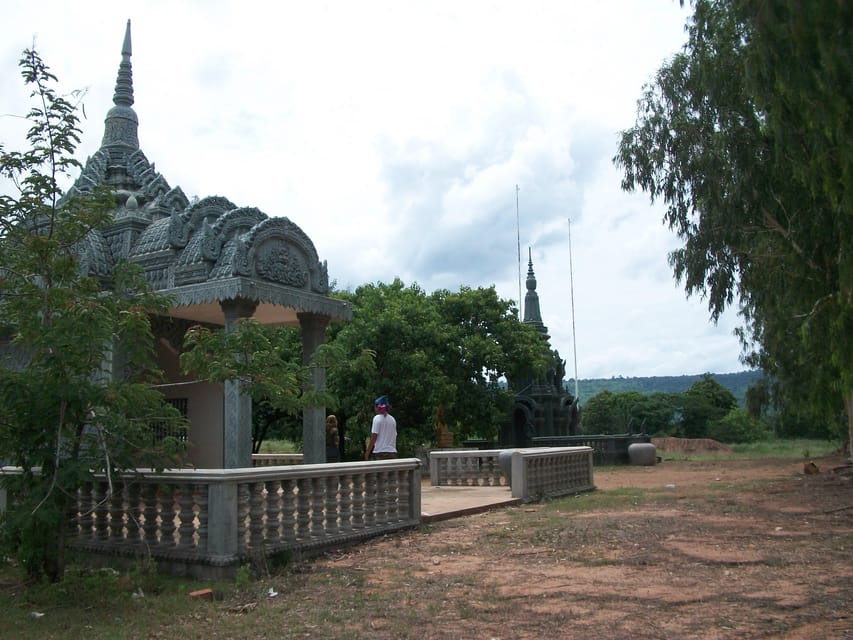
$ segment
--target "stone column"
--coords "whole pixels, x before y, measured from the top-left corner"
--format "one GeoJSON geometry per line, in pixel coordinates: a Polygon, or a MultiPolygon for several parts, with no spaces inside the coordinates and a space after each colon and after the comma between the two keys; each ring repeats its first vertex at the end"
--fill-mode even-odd
{"type": "MultiPolygon", "coordinates": [[[[252,467],[252,402],[250,396],[242,392],[240,381],[225,381],[224,386],[223,445],[223,468],[235,468],[252,467]]],[[[220,302],[225,318],[225,332],[233,331],[240,319],[251,317],[258,303],[248,300],[237,299],[220,302]]]]}
{"type": "MultiPolygon", "coordinates": [[[[303,445],[304,463],[309,464],[326,463],[325,432],[325,406],[321,407],[303,407],[303,445]]],[[[325,329],[329,321],[329,317],[308,313],[298,313],[298,317],[302,331],[303,365],[308,365],[317,347],[325,342],[325,329]]],[[[308,384],[312,389],[321,390],[325,388],[326,378],[325,367],[311,367],[308,384]]]]}

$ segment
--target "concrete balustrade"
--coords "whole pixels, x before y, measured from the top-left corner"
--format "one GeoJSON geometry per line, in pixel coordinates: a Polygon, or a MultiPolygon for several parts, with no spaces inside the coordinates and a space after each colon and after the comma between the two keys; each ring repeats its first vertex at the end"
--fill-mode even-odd
{"type": "MultiPolygon", "coordinates": [[[[420,462],[415,458],[386,461],[209,470],[178,469],[157,473],[147,470],[112,479],[112,493],[106,478],[99,478],[78,488],[67,544],[105,560],[151,558],[171,573],[201,577],[230,577],[241,563],[284,551],[305,552],[350,542],[418,525],[421,517],[420,462]]],[[[17,470],[4,467],[3,473],[13,473],[17,470]]]]}
{"type": "Polygon", "coordinates": [[[430,480],[432,486],[508,486],[507,480],[500,470],[498,459],[502,449],[486,450],[467,449],[449,450],[434,450],[429,453],[430,480]]]}
{"type": "Polygon", "coordinates": [[[595,488],[593,480],[593,448],[586,446],[573,447],[545,447],[507,450],[501,449],[488,450],[430,451],[430,477],[432,486],[511,486],[500,467],[499,459],[502,452],[512,451],[511,476],[512,497],[528,501],[591,490],[595,488]]]}
{"type": "MultiPolygon", "coordinates": [[[[416,526],[421,522],[421,463],[416,457],[396,460],[323,464],[296,464],[233,469],[180,469],[158,472],[143,470],[110,479],[99,477],[76,491],[67,544],[87,553],[92,561],[108,564],[151,559],[169,573],[202,578],[229,578],[244,561],[263,561],[280,552],[306,553],[416,526]]],[[[511,453],[511,496],[526,501],[593,490],[593,448],[583,446],[500,450],[434,451],[430,453],[431,484],[436,486],[485,487],[510,487],[499,461],[500,453],[511,453]]],[[[15,500],[0,488],[0,511],[15,500]]],[[[0,473],[20,473],[20,469],[5,466],[0,473]]]]}
{"type": "Polygon", "coordinates": [[[526,502],[594,490],[593,473],[593,451],[592,447],[565,447],[514,449],[512,455],[512,496],[526,502]]]}

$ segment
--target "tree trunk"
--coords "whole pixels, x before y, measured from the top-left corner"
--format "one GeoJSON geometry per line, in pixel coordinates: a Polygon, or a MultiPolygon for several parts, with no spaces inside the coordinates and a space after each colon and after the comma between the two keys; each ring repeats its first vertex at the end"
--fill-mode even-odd
{"type": "Polygon", "coordinates": [[[847,393],[845,397],[845,407],[847,416],[848,430],[847,452],[848,460],[853,459],[853,387],[847,393]]]}
{"type": "MultiPolygon", "coordinates": [[[[44,567],[45,573],[51,583],[63,582],[66,562],[65,560],[66,543],[68,524],[67,518],[62,518],[59,524],[59,528],[52,540],[48,544],[53,548],[45,549],[45,556],[44,567]]],[[[61,514],[70,514],[72,503],[70,497],[63,495],[60,499],[61,514]]]]}

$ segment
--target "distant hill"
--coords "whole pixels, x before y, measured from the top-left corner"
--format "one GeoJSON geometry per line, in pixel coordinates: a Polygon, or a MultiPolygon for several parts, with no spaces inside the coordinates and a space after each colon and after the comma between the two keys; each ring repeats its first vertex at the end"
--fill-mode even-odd
{"type": "MultiPolygon", "coordinates": [[[[676,394],[685,392],[692,384],[703,377],[702,375],[684,375],[680,376],[626,377],[615,377],[607,379],[579,379],[578,385],[581,407],[584,402],[602,391],[620,392],[635,391],[646,394],[659,392],[676,394]]],[[[754,381],[763,377],[763,372],[756,370],[735,373],[719,374],[710,374],[717,382],[732,392],[742,407],[746,390],[754,381]]],[[[565,383],[570,393],[574,393],[574,380],[570,380],[565,383]]]]}

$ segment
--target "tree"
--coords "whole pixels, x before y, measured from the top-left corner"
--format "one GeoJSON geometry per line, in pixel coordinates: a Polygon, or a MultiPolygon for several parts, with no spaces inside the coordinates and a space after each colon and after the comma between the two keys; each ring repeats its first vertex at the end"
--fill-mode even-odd
{"type": "Polygon", "coordinates": [[[611,434],[624,433],[625,421],[625,416],[621,415],[615,398],[617,394],[605,389],[583,403],[582,424],[584,433],[591,434],[611,434]]]}
{"type": "Polygon", "coordinates": [[[359,452],[369,431],[375,396],[388,394],[398,423],[398,449],[410,452],[435,440],[438,413],[459,439],[475,436],[486,438],[495,437],[501,421],[509,415],[513,400],[513,394],[500,386],[499,381],[527,367],[544,371],[549,354],[547,346],[533,327],[519,323],[510,302],[498,298],[494,288],[478,289],[461,288],[458,293],[441,290],[428,295],[416,284],[405,286],[398,278],[389,284],[367,284],[339,295],[351,301],[353,306],[353,322],[329,327],[329,341],[354,360],[365,348],[375,354],[375,369],[340,369],[329,373],[328,387],[339,400],[340,411],[338,417],[352,457],[359,452]]]}
{"type": "Polygon", "coordinates": [[[111,482],[117,473],[138,466],[161,467],[174,461],[181,449],[177,437],[155,441],[152,425],[166,426],[173,434],[182,423],[178,414],[150,384],[158,379],[149,316],[168,311],[168,299],[151,293],[140,271],[125,264],[117,264],[108,283],[84,274],[76,251],[92,230],[108,222],[113,205],[111,194],[101,189],[90,195],[62,199],[59,179],[80,167],[72,155],[80,138],[75,106],[51,87],[56,79],[35,51],[26,50],[20,62],[22,77],[32,88],[33,107],[29,113],[28,151],[10,151],[0,144],[0,174],[12,188],[0,196],[0,459],[22,468],[20,475],[3,474],[0,481],[11,497],[0,523],[0,539],[4,552],[17,557],[34,577],[45,575],[52,581],[62,580],[65,564],[65,537],[77,488],[103,472],[111,482]]]}
{"type": "Polygon", "coordinates": [[[766,433],[761,422],[750,415],[746,409],[735,408],[720,419],[712,422],[709,426],[707,436],[720,442],[731,444],[736,443],[748,443],[760,441],[766,437],[766,433]]]}
{"type": "Polygon", "coordinates": [[[639,100],[636,126],[623,132],[614,161],[624,169],[623,189],[640,189],[666,204],[664,220],[685,244],[669,255],[676,279],[684,282],[686,293],[706,296],[712,321],[737,299],[744,325],[739,332],[747,364],[764,370],[829,422],[847,407],[848,447],[853,441],[853,269],[853,209],[850,162],[853,153],[850,105],[853,97],[852,4],[838,0],[818,3],[778,0],[757,3],[746,0],[695,0],[685,48],[662,66],[639,100]]]}
{"type": "Polygon", "coordinates": [[[731,392],[714,380],[710,374],[705,374],[703,378],[694,383],[680,398],[680,404],[682,420],[681,429],[685,438],[697,438],[708,437],[708,431],[711,424],[722,419],[731,411],[737,408],[737,400],[731,392]]]}
{"type": "Polygon", "coordinates": [[[606,390],[595,395],[583,404],[583,431],[588,434],[606,434],[639,433],[659,434],[668,432],[672,424],[677,396],[671,394],[657,393],[649,395],[634,391],[614,393],[606,390]]]}

